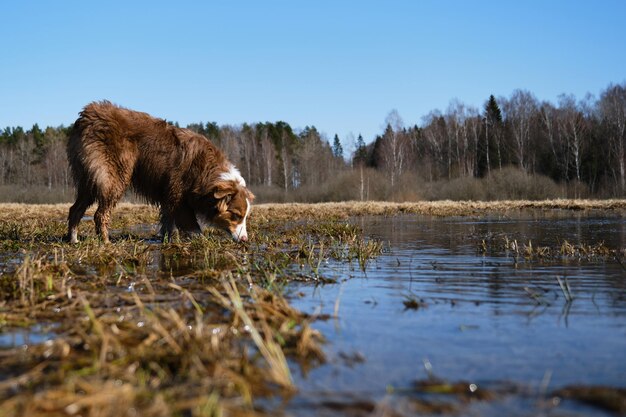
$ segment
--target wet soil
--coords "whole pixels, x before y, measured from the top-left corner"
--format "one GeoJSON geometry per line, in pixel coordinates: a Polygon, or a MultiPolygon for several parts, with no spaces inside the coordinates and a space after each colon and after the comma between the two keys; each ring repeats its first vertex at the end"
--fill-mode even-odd
{"type": "Polygon", "coordinates": [[[599,204],[571,202],[484,204],[349,204],[260,206],[250,225],[252,239],[248,245],[236,245],[217,232],[164,245],[154,237],[158,215],[154,208],[122,205],[114,223],[112,245],[103,247],[94,237],[88,217],[80,230],[87,235],[78,247],[63,242],[65,207],[11,207],[0,219],[0,415],[132,415],[292,415],[296,416],[533,415],[624,415],[626,408],[626,224],[622,200],[599,204]]]}

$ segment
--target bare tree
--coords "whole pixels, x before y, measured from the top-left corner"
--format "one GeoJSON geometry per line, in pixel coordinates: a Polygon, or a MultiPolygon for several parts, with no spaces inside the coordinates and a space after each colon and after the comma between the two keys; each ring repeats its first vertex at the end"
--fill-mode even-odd
{"type": "Polygon", "coordinates": [[[407,136],[403,130],[403,122],[398,112],[394,109],[388,115],[385,120],[386,128],[382,138],[381,156],[384,164],[388,171],[390,178],[390,184],[393,189],[396,179],[401,175],[405,168],[406,159],[408,150],[408,143],[407,136]]]}
{"type": "Polygon", "coordinates": [[[543,135],[548,140],[549,148],[560,178],[564,178],[567,176],[568,162],[568,153],[559,132],[559,112],[550,102],[543,102],[540,106],[538,114],[540,122],[540,129],[543,135]]]}
{"type": "Polygon", "coordinates": [[[288,147],[289,146],[288,141],[287,135],[285,131],[281,131],[280,138],[281,143],[280,162],[282,166],[283,180],[283,186],[286,193],[289,188],[290,182],[291,162],[290,153],[288,147]]]}
{"type": "MultiPolygon", "coordinates": [[[[451,101],[445,117],[448,140],[448,176],[450,179],[452,175],[451,168],[451,163],[453,156],[456,160],[458,173],[463,176],[472,175],[474,170],[474,162],[475,152],[471,149],[470,129],[479,127],[473,126],[469,122],[472,109],[468,109],[463,103],[455,99],[451,101]]],[[[474,116],[478,113],[474,108],[474,116]]],[[[478,132],[474,132],[476,138],[478,132]]]]}
{"type": "Polygon", "coordinates": [[[471,151],[466,159],[466,171],[468,175],[478,176],[477,167],[481,125],[482,121],[478,109],[474,107],[469,107],[467,110],[468,116],[465,123],[469,143],[470,151],[471,151]]]}
{"type": "Polygon", "coordinates": [[[598,104],[600,116],[606,130],[610,144],[611,154],[611,159],[616,163],[619,173],[619,182],[620,190],[623,194],[626,188],[626,83],[623,85],[611,85],[602,93],[598,104]]]}
{"type": "Polygon", "coordinates": [[[239,147],[241,150],[241,156],[243,164],[243,168],[249,183],[254,184],[252,172],[253,165],[252,161],[255,159],[256,155],[255,137],[254,130],[248,124],[244,124],[241,129],[239,136],[238,134],[239,147]]]}
{"type": "Polygon", "coordinates": [[[324,141],[318,131],[313,127],[306,127],[300,134],[301,144],[299,148],[297,157],[301,184],[309,186],[318,186],[325,182],[331,174],[330,166],[333,162],[333,156],[330,147],[326,141],[324,141]]]}
{"type": "MultiPolygon", "coordinates": [[[[267,129],[261,125],[259,134],[260,136],[259,141],[259,145],[261,149],[260,153],[261,157],[256,160],[260,172],[263,179],[263,183],[268,186],[272,185],[273,162],[277,156],[273,145],[269,137],[267,129]]],[[[258,124],[256,129],[259,129],[258,124]]]]}
{"type": "Polygon", "coordinates": [[[238,166],[242,158],[242,153],[240,147],[240,142],[239,137],[241,133],[240,129],[234,126],[225,125],[227,126],[222,126],[219,130],[219,136],[220,148],[226,155],[230,161],[236,161],[238,166]]]}
{"type": "Polygon", "coordinates": [[[33,163],[35,159],[34,152],[34,143],[32,135],[26,133],[25,137],[16,144],[17,164],[17,168],[16,173],[22,185],[27,186],[32,184],[32,173],[33,163]]]}
{"type": "Polygon", "coordinates": [[[0,185],[4,185],[8,180],[8,175],[10,167],[9,160],[10,148],[9,144],[4,142],[0,142],[0,185]]]}
{"type": "Polygon", "coordinates": [[[66,146],[66,137],[59,129],[47,128],[45,132],[46,146],[45,153],[41,162],[45,172],[45,178],[46,184],[49,189],[56,187],[62,186],[63,190],[67,190],[69,183],[69,165],[67,161],[66,146]]]}
{"type": "Polygon", "coordinates": [[[581,181],[581,167],[582,151],[585,139],[584,131],[586,126],[584,117],[579,108],[573,95],[561,95],[559,98],[559,110],[560,114],[559,121],[559,132],[565,140],[569,157],[569,165],[573,166],[575,177],[577,181],[581,181]]]}
{"type": "Polygon", "coordinates": [[[503,100],[503,108],[506,120],[510,124],[513,138],[513,149],[516,161],[519,167],[526,172],[528,171],[529,149],[530,137],[532,120],[537,111],[537,101],[533,94],[527,91],[516,89],[509,100],[503,100]]]}
{"type": "Polygon", "coordinates": [[[439,179],[441,172],[446,165],[443,146],[447,136],[446,127],[446,123],[444,118],[439,111],[431,111],[428,115],[424,117],[424,121],[423,136],[427,144],[427,152],[428,158],[432,161],[429,168],[429,181],[439,179]]]}

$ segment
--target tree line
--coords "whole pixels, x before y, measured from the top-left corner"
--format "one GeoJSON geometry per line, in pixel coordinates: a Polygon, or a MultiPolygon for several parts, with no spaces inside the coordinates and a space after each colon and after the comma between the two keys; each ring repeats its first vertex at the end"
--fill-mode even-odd
{"type": "MultiPolygon", "coordinates": [[[[203,135],[220,147],[239,168],[249,184],[270,199],[284,200],[308,194],[310,199],[339,199],[343,194],[326,192],[335,188],[349,188],[360,192],[349,194],[350,198],[372,198],[364,189],[371,179],[377,181],[386,192],[374,194],[373,198],[390,198],[390,192],[406,184],[407,176],[427,183],[462,178],[481,178],[496,175],[505,167],[514,167],[524,174],[546,176],[558,183],[586,189],[589,195],[623,196],[626,189],[626,83],[609,85],[597,98],[589,95],[579,100],[572,95],[562,94],[555,103],[539,100],[528,90],[516,90],[508,97],[488,97],[481,109],[453,99],[445,111],[433,110],[423,117],[421,123],[406,126],[397,111],[391,111],[386,119],[384,132],[367,142],[360,135],[348,144],[354,151],[345,159],[342,142],[336,134],[332,142],[311,125],[297,131],[284,121],[221,126],[214,122],[190,124],[186,127],[203,135]]],[[[13,185],[20,187],[38,186],[66,190],[72,187],[65,149],[71,127],[48,127],[42,130],[36,123],[31,129],[8,127],[0,132],[0,186],[13,185]]]]}
{"type": "Polygon", "coordinates": [[[405,171],[415,170],[429,181],[468,176],[479,178],[508,166],[514,166],[527,174],[541,174],[561,183],[577,183],[588,187],[593,195],[601,191],[609,195],[624,195],[626,183],[626,84],[612,84],[602,91],[598,99],[590,95],[578,101],[573,95],[560,95],[556,104],[546,101],[539,101],[530,91],[516,90],[508,97],[489,97],[482,109],[468,106],[457,100],[452,101],[445,112],[434,110],[424,117],[421,126],[404,127],[398,113],[393,111],[388,115],[385,132],[376,138],[371,148],[356,150],[359,161],[386,171],[391,185],[405,171]]]}

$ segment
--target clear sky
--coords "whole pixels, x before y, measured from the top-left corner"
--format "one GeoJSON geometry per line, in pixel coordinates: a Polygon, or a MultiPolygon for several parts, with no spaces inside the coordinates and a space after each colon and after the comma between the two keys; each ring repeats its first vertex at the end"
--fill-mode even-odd
{"type": "Polygon", "coordinates": [[[362,133],[367,143],[382,131],[386,115],[395,108],[407,125],[420,124],[423,116],[433,109],[445,110],[452,98],[480,108],[490,94],[507,97],[517,88],[529,90],[541,100],[555,101],[560,93],[572,93],[581,99],[588,91],[596,95],[610,83],[626,82],[626,1],[553,1],[445,1],[395,0],[236,1],[21,1],[0,2],[0,127],[72,124],[81,108],[90,101],[104,99],[180,123],[216,121],[220,125],[284,120],[297,129],[314,124],[330,141],[336,132],[342,140],[362,133]]]}

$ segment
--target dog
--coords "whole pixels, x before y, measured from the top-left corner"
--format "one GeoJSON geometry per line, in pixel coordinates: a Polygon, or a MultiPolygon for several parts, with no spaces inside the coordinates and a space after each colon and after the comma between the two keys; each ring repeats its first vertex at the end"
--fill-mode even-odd
{"type": "Polygon", "coordinates": [[[109,242],[108,228],[111,212],[127,189],[131,188],[149,202],[160,206],[161,233],[165,241],[177,231],[195,233],[202,233],[200,223],[209,223],[229,233],[235,241],[246,242],[248,238],[246,224],[254,197],[237,168],[227,160],[223,153],[206,138],[190,130],[172,126],[162,119],[115,105],[108,101],[92,102],[84,107],[73,127],[67,145],[68,158],[76,190],[76,201],[69,210],[67,239],[73,243],[78,242],[78,225],[88,207],[97,202],[98,206],[94,216],[96,232],[104,242],[109,242]]]}

